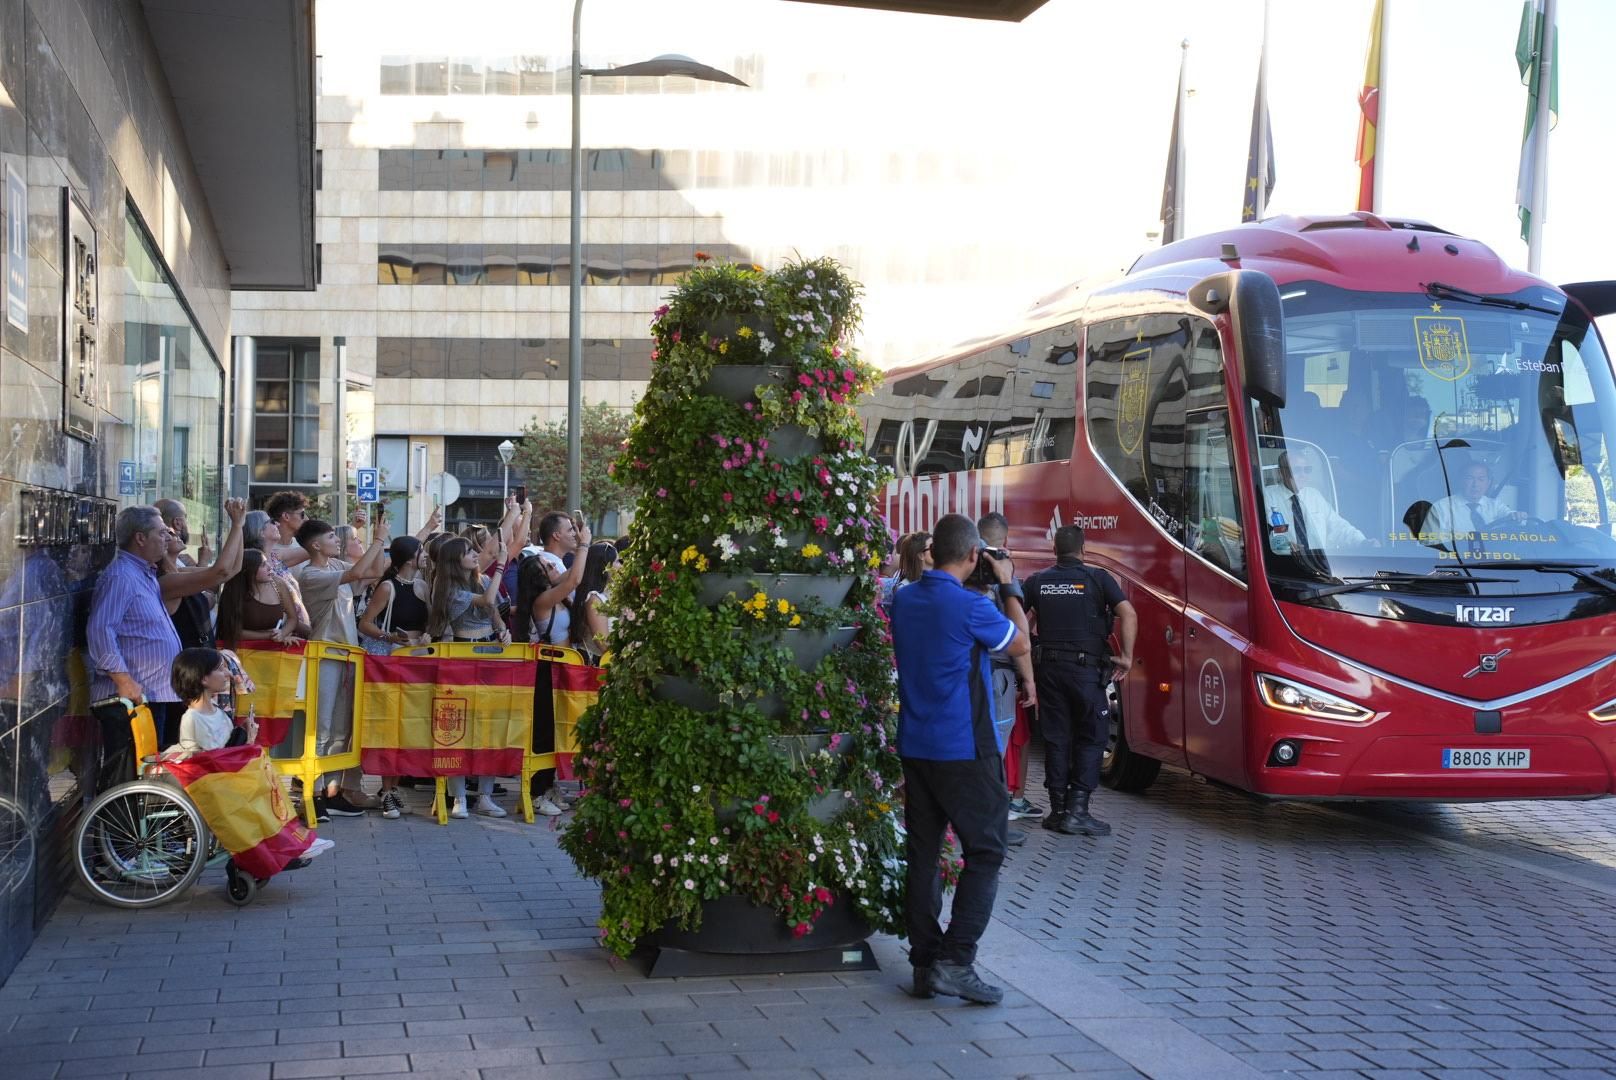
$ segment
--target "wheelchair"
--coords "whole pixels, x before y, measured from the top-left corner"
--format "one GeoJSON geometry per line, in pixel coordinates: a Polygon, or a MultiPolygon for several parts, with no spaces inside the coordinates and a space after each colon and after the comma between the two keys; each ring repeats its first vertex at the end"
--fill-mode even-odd
{"type": "Polygon", "coordinates": [[[136,759],[142,762],[138,778],[118,785],[98,795],[83,814],[75,832],[73,851],[79,879],[98,901],[126,909],[152,908],[185,895],[205,870],[223,865],[227,876],[226,898],[238,908],[250,904],[267,879],[257,879],[239,869],[209,830],[199,810],[158,758],[155,725],[149,708],[143,704],[130,711],[136,759]]]}

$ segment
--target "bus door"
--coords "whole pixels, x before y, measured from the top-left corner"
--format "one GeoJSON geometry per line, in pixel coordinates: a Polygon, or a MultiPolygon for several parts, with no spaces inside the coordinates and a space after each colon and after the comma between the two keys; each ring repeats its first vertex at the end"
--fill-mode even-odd
{"type": "Polygon", "coordinates": [[[1186,358],[1190,319],[1175,315],[1148,315],[1091,323],[1086,330],[1085,421],[1091,447],[1109,475],[1072,473],[1074,507],[1083,517],[1104,519],[1108,527],[1086,531],[1085,548],[1093,561],[1114,571],[1138,614],[1133,673],[1117,687],[1129,749],[1174,764],[1182,764],[1186,689],[1184,679],[1184,570],[1182,499],[1184,472],[1184,423],[1187,394],[1186,358]]]}
{"type": "MultiPolygon", "coordinates": [[[[1243,717],[1243,657],[1249,638],[1246,552],[1227,407],[1221,406],[1190,411],[1186,419],[1186,530],[1184,675],[1187,692],[1184,744],[1189,766],[1195,772],[1233,784],[1248,786],[1243,717]]],[[[1216,373],[1222,398],[1222,374],[1216,373]]]]}

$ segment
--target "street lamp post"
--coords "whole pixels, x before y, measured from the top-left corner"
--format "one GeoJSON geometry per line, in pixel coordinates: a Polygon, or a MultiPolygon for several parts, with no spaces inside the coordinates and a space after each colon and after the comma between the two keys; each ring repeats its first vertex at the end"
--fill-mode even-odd
{"type": "Polygon", "coordinates": [[[509,474],[510,464],[516,448],[514,443],[507,438],[499,444],[497,449],[503,465],[502,496],[502,507],[509,494],[509,474]]]}
{"type": "Polygon", "coordinates": [[[569,350],[567,440],[567,510],[581,509],[581,322],[582,318],[581,201],[583,186],[583,166],[580,135],[581,79],[583,75],[644,76],[684,76],[700,80],[746,86],[743,81],[723,71],[700,64],[688,57],[674,54],[659,55],[650,60],[615,68],[585,70],[581,68],[580,23],[583,0],[575,0],[572,25],[572,56],[570,86],[571,112],[569,350]]]}

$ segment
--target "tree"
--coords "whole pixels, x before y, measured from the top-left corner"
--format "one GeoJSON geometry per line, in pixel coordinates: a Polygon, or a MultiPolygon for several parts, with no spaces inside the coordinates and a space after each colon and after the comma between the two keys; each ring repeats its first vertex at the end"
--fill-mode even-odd
{"type": "Polygon", "coordinates": [[[631,506],[639,491],[620,472],[614,477],[609,468],[618,458],[632,421],[632,414],[603,402],[585,406],[582,414],[580,478],[582,507],[566,507],[567,422],[564,418],[542,425],[537,418],[531,420],[518,440],[512,463],[525,475],[529,498],[538,513],[555,510],[581,509],[589,521],[598,523],[607,512],[631,506]]]}

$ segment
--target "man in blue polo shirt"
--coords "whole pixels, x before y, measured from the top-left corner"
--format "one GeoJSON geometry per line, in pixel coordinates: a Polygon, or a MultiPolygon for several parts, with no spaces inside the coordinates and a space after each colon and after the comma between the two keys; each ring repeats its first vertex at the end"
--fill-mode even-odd
{"type": "Polygon", "coordinates": [[[1002,1001],[1003,989],[984,982],[974,969],[975,947],[990,918],[1007,841],[1008,793],[993,721],[989,652],[1024,655],[1030,647],[1020,591],[1013,584],[1010,563],[981,553],[978,530],[970,518],[950,513],[939,520],[932,534],[933,569],[894,596],[890,613],[899,680],[898,750],[904,764],[907,874],[906,920],[916,996],[950,995],[989,1005],[1002,1001]],[[949,824],[960,841],[965,865],[956,888],[949,928],[945,934],[938,921],[941,905],[937,868],[943,833],[949,824]],[[990,558],[1006,604],[1002,615],[989,597],[963,587],[979,558],[990,558]]]}

